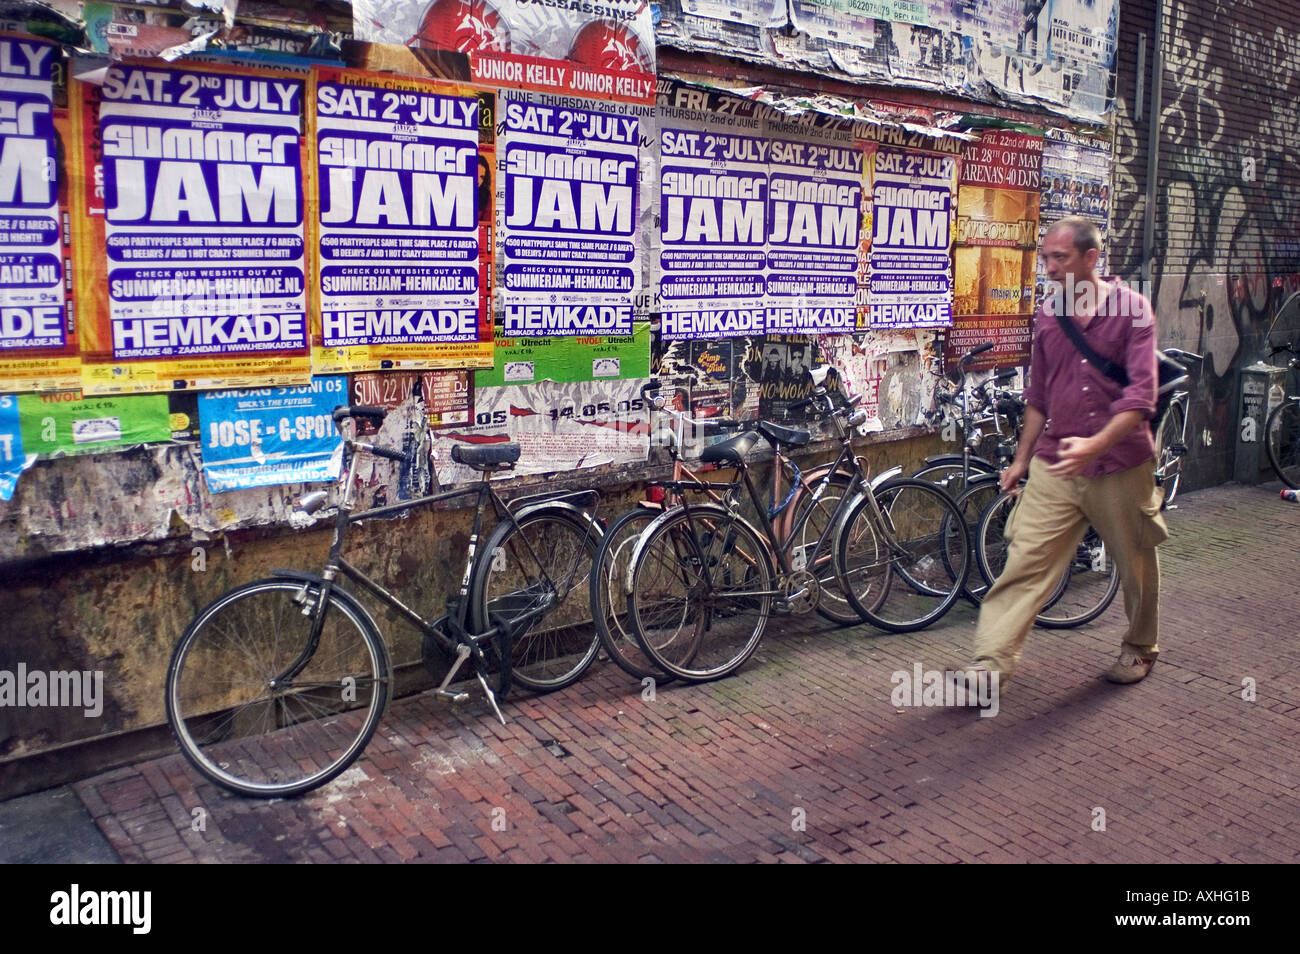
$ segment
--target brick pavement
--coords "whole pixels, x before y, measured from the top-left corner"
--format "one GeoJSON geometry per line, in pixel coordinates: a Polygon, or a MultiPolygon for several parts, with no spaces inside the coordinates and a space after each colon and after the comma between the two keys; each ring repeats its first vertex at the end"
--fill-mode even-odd
{"type": "Polygon", "coordinates": [[[975,614],[964,604],[927,632],[893,636],[865,628],[830,630],[818,618],[776,619],[756,657],[735,677],[705,686],[660,686],[653,701],[613,665],[599,664],[580,684],[550,696],[510,698],[503,728],[480,701],[452,710],[424,695],[394,702],[362,759],[334,782],[298,800],[263,802],[233,797],[197,777],[178,754],[85,780],[73,787],[121,859],[128,862],[436,861],[1129,862],[1295,861],[1300,858],[1300,622],[1295,603],[1300,567],[1300,506],[1279,500],[1276,489],[1229,486],[1187,495],[1169,518],[1175,536],[1163,547],[1162,659],[1144,683],[1118,688],[1100,679],[1117,651],[1124,617],[1118,601],[1100,620],[1078,631],[1033,631],[1022,667],[995,718],[977,718],[971,709],[895,708],[890,702],[892,672],[955,667],[966,660],[975,614]],[[1246,678],[1255,679],[1256,701],[1241,698],[1246,678]],[[1105,811],[1105,831],[1093,830],[1098,808],[1105,811]],[[207,825],[195,832],[196,808],[207,825]]]}

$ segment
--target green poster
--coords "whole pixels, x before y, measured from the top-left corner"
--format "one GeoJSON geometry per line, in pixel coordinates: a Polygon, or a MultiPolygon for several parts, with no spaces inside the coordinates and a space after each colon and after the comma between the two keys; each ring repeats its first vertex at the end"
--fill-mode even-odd
{"type": "Polygon", "coordinates": [[[498,335],[494,350],[494,368],[476,372],[476,387],[486,387],[533,383],[546,380],[565,383],[649,377],[649,322],[633,322],[633,334],[626,336],[556,336],[506,339],[498,335]]]}
{"type": "Polygon", "coordinates": [[[79,392],[38,393],[19,396],[19,416],[24,448],[27,452],[45,455],[91,453],[114,447],[171,441],[172,437],[168,394],[85,397],[79,392]]]}

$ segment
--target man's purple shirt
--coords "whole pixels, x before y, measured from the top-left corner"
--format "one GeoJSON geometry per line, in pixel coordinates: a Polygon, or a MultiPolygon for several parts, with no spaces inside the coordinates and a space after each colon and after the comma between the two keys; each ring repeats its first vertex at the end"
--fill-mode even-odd
{"type": "MultiPolygon", "coordinates": [[[[1154,313],[1147,298],[1111,280],[1101,290],[1104,296],[1092,321],[1082,331],[1084,339],[1100,355],[1127,369],[1130,384],[1123,388],[1082,356],[1058,324],[1050,295],[1035,316],[1029,383],[1024,392],[1025,402],[1043,412],[1048,421],[1035,447],[1035,455],[1050,463],[1058,462],[1059,441],[1070,436],[1090,437],[1101,431],[1113,417],[1125,411],[1138,410],[1147,421],[1155,414],[1157,386],[1154,313]]],[[[1125,471],[1154,458],[1154,444],[1149,426],[1138,426],[1082,471],[1087,478],[1125,471]]]]}

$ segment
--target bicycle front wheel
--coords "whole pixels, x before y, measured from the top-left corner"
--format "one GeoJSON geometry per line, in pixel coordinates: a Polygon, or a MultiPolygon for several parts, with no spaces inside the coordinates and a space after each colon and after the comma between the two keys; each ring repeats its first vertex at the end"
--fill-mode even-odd
{"type": "Polygon", "coordinates": [[[1156,437],[1156,477],[1162,489],[1163,501],[1162,506],[1172,501],[1177,493],[1181,472],[1182,458],[1186,451],[1183,442],[1185,426],[1185,411],[1181,404],[1171,404],[1161,420],[1156,437]]]}
{"type": "Polygon", "coordinates": [[[528,512],[514,523],[508,520],[498,525],[482,550],[471,591],[472,624],[477,635],[499,626],[509,632],[513,646],[509,654],[510,681],[537,692],[550,692],[570,685],[583,675],[601,648],[593,618],[588,586],[601,535],[600,525],[580,513],[557,507],[528,512]]]}
{"type": "Polygon", "coordinates": [[[874,498],[864,495],[851,511],[841,531],[839,553],[842,581],[855,608],[874,625],[892,632],[912,631],[926,627],[945,615],[962,591],[969,569],[970,543],[964,520],[952,499],[935,485],[920,479],[896,478],[875,489],[874,498]]]}
{"type": "Polygon", "coordinates": [[[639,507],[621,516],[607,529],[596,555],[590,582],[590,600],[599,638],[611,660],[630,675],[639,680],[646,678],[665,678],[654,662],[644,653],[635,637],[629,615],[626,587],[632,555],[640,535],[664,511],[645,507],[639,507]]]}
{"type": "Polygon", "coordinates": [[[1269,460],[1280,480],[1289,488],[1300,489],[1300,401],[1288,399],[1273,409],[1268,418],[1266,428],[1266,447],[1269,460]]]}
{"type": "Polygon", "coordinates": [[[664,672],[695,683],[720,678],[737,670],[759,647],[775,598],[773,567],[768,547],[751,525],[719,508],[692,507],[689,516],[683,508],[665,514],[637,548],[628,605],[634,633],[644,653],[664,672]]]}
{"type": "MultiPolygon", "coordinates": [[[[1073,628],[1097,618],[1113,601],[1120,584],[1117,568],[1095,529],[1089,527],[1055,589],[1035,618],[1037,624],[1049,628],[1073,628]]],[[[986,510],[980,524],[976,549],[978,563],[987,585],[992,586],[1006,565],[1008,545],[1005,535],[1005,525],[1018,498],[1003,494],[986,510]]]]}
{"type": "Polygon", "coordinates": [[[365,613],[350,600],[332,592],[324,609],[320,610],[321,583],[270,578],[238,587],[214,601],[194,619],[175,647],[168,670],[165,695],[167,719],[184,755],[204,777],[229,790],[244,795],[269,798],[299,795],[332,780],[357,758],[374,733],[386,705],[391,677],[387,650],[365,613]],[[314,647],[311,643],[313,622],[319,615],[321,626],[314,647]]]}

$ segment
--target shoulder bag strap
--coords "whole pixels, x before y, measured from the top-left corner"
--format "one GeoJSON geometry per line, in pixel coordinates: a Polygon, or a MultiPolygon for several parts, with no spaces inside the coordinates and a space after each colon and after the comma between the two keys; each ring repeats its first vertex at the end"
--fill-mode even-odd
{"type": "Polygon", "coordinates": [[[1061,314],[1055,316],[1062,330],[1080,353],[1106,375],[1124,387],[1128,387],[1129,379],[1126,369],[1112,361],[1102,357],[1087,343],[1078,327],[1071,318],[1061,314]]]}

